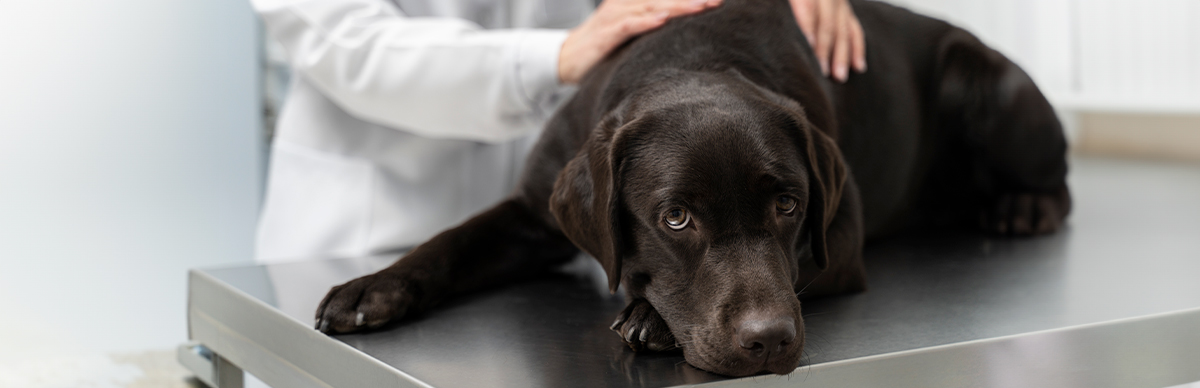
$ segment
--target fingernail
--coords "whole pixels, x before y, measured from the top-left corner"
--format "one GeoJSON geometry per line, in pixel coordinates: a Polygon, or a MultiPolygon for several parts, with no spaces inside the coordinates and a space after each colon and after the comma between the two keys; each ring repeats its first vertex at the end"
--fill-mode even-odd
{"type": "Polygon", "coordinates": [[[356,316],[355,325],[358,326],[362,326],[364,322],[364,313],[362,312],[358,312],[356,316]]]}
{"type": "Polygon", "coordinates": [[[848,79],[847,70],[845,67],[840,66],[834,69],[834,77],[839,81],[844,83],[848,79]]]}
{"type": "Polygon", "coordinates": [[[821,61],[822,62],[819,62],[822,75],[826,76],[829,75],[828,66],[825,62],[821,61]]]}
{"type": "Polygon", "coordinates": [[[721,4],[722,0],[709,0],[708,2],[708,6],[716,6],[720,4],[721,4]]]}
{"type": "Polygon", "coordinates": [[[658,19],[663,20],[667,19],[670,15],[670,11],[662,11],[657,14],[654,16],[658,19]]]}
{"type": "Polygon", "coordinates": [[[698,7],[706,5],[710,1],[708,0],[692,0],[691,5],[693,7],[698,7]]]}

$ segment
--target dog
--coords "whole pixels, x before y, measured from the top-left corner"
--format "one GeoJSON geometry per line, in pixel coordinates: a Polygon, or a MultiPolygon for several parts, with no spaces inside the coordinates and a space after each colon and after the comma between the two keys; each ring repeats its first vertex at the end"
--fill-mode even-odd
{"type": "Polygon", "coordinates": [[[431,308],[443,299],[545,273],[584,250],[605,269],[612,293],[622,284],[629,304],[612,326],[635,351],[681,350],[687,362],[698,368],[729,376],[790,373],[799,365],[804,339],[801,298],[863,291],[867,287],[862,256],[864,240],[914,228],[974,228],[993,234],[1018,236],[1055,232],[1070,212],[1065,136],[1050,104],[1022,69],[960,28],[883,3],[854,0],[850,2],[865,31],[869,72],[854,75],[843,85],[825,79],[785,0],[728,0],[717,9],[678,19],[621,47],[584,77],[576,95],[555,114],[529,157],[522,181],[510,198],[413,249],[393,266],[332,288],[317,309],[317,329],[330,334],[371,329],[431,308]]]}

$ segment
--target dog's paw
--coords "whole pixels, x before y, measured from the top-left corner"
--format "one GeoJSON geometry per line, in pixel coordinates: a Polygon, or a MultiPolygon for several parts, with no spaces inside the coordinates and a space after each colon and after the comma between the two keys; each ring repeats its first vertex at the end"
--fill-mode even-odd
{"type": "Polygon", "coordinates": [[[655,309],[645,299],[634,299],[619,315],[610,328],[619,334],[629,347],[635,351],[667,351],[677,348],[675,339],[666,323],[655,309]]]}
{"type": "Polygon", "coordinates": [[[997,196],[992,202],[990,206],[983,209],[980,216],[980,227],[988,232],[1001,235],[1021,236],[1036,235],[1052,233],[1060,228],[1071,209],[1071,198],[1068,190],[1064,186],[1058,193],[1007,193],[997,196]]]}
{"type": "Polygon", "coordinates": [[[361,330],[377,328],[404,316],[415,301],[413,294],[408,288],[409,284],[401,279],[381,273],[377,273],[355,279],[331,289],[321,302],[316,312],[316,329],[327,334],[351,332],[361,330]]]}

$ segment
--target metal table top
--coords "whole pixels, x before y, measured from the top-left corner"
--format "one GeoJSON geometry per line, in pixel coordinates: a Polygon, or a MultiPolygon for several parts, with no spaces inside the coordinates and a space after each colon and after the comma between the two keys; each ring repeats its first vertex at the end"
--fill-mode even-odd
{"type": "Polygon", "coordinates": [[[311,329],[316,304],[330,287],[385,266],[395,257],[308,261],[264,266],[193,270],[189,284],[190,336],[274,386],[350,387],[375,386],[501,387],[618,386],[661,387],[695,384],[774,386],[1165,386],[1200,380],[1200,165],[1094,159],[1075,160],[1070,178],[1076,205],[1065,230],[1052,236],[1026,239],[990,238],[975,234],[920,233],[869,243],[865,253],[870,290],[865,293],[804,302],[807,339],[804,363],[793,375],[731,379],[701,371],[686,364],[680,354],[635,354],[607,327],[624,305],[621,297],[609,294],[600,268],[584,257],[554,276],[453,300],[432,312],[373,333],[328,337],[311,329]]]}

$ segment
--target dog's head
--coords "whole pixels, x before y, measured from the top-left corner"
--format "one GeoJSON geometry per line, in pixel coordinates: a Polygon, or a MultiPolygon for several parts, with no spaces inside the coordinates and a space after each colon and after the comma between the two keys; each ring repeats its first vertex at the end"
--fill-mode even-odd
{"type": "Polygon", "coordinates": [[[826,232],[838,207],[846,177],[844,163],[834,142],[811,125],[799,105],[737,77],[710,76],[671,81],[628,98],[626,104],[608,115],[557,179],[550,207],[567,237],[597,259],[607,272],[612,291],[622,282],[633,296],[646,298],[665,320],[692,366],[722,374],[738,376],[764,372],[788,374],[798,366],[804,341],[804,327],[797,293],[805,284],[797,284],[802,267],[825,269],[828,264],[826,232]]]}

